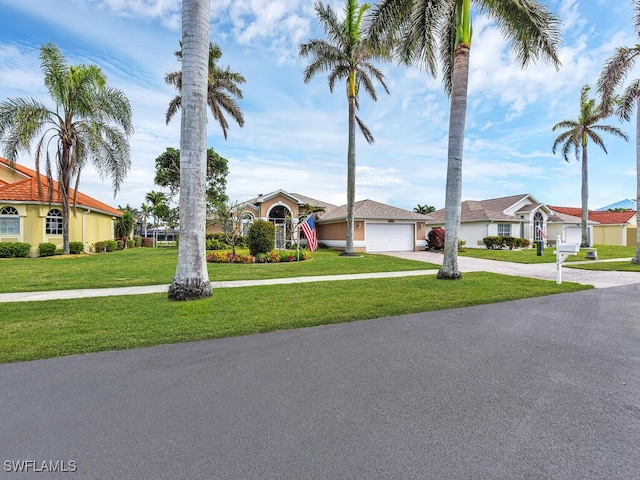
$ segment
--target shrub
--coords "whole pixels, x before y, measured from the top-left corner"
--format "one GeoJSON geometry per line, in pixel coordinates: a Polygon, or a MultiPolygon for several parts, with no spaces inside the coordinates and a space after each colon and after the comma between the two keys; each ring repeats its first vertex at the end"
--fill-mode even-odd
{"type": "Polygon", "coordinates": [[[483,238],[483,242],[487,249],[495,250],[507,248],[511,250],[515,248],[521,248],[529,246],[529,241],[525,239],[509,236],[489,236],[483,238]]]}
{"type": "Polygon", "coordinates": [[[141,246],[144,247],[153,247],[153,238],[142,238],[141,242],[141,246]]]}
{"type": "Polygon", "coordinates": [[[465,251],[464,246],[466,245],[466,241],[464,240],[459,239],[458,242],[458,251],[462,251],[463,252],[465,251]]]}
{"type": "Polygon", "coordinates": [[[104,242],[106,245],[106,251],[108,252],[112,252],[117,250],[118,248],[118,242],[114,241],[116,240],[109,239],[104,242]]]}
{"type": "Polygon", "coordinates": [[[121,239],[117,239],[119,240],[116,240],[116,248],[117,250],[121,250],[124,249],[125,245],[125,241],[121,239]]]}
{"type": "Polygon", "coordinates": [[[136,246],[136,241],[133,239],[128,239],[126,243],[127,244],[127,248],[135,248],[136,246]]]}
{"type": "Polygon", "coordinates": [[[55,249],[54,255],[59,256],[57,255],[62,255],[64,254],[64,250],[61,248],[56,248],[56,251],[55,249]]]}
{"type": "Polygon", "coordinates": [[[245,264],[254,263],[254,257],[250,255],[240,255],[242,256],[237,256],[237,262],[245,264]]]}
{"type": "Polygon", "coordinates": [[[217,251],[211,253],[207,255],[207,262],[216,263],[230,263],[230,259],[229,254],[228,252],[221,252],[217,251]]]}
{"type": "Polygon", "coordinates": [[[39,255],[43,257],[48,256],[53,256],[55,253],[56,249],[56,245],[54,243],[48,242],[44,242],[46,243],[40,243],[38,248],[39,254],[39,255]]]}
{"type": "Polygon", "coordinates": [[[141,236],[136,235],[133,237],[134,243],[134,247],[136,247],[138,248],[142,246],[142,240],[143,240],[141,236]]]}
{"type": "Polygon", "coordinates": [[[206,250],[225,250],[230,248],[230,246],[225,243],[213,238],[211,239],[207,239],[206,242],[206,250]]]}
{"type": "Polygon", "coordinates": [[[93,248],[95,253],[103,253],[105,250],[106,252],[106,246],[105,242],[101,241],[100,241],[93,243],[93,248]]]}
{"type": "Polygon", "coordinates": [[[256,220],[251,226],[248,233],[247,241],[251,255],[256,255],[260,253],[267,253],[274,249],[275,235],[275,228],[273,223],[262,220],[256,220]]]}
{"type": "Polygon", "coordinates": [[[427,244],[428,248],[431,249],[441,250],[444,248],[445,234],[445,230],[440,227],[436,227],[431,229],[428,233],[427,244]]]}
{"type": "Polygon", "coordinates": [[[81,242],[70,242],[69,245],[69,249],[71,254],[80,254],[84,252],[84,244],[81,242]]]}
{"type": "Polygon", "coordinates": [[[31,245],[27,243],[21,242],[0,242],[0,258],[23,258],[29,256],[30,253],[31,245]]]}

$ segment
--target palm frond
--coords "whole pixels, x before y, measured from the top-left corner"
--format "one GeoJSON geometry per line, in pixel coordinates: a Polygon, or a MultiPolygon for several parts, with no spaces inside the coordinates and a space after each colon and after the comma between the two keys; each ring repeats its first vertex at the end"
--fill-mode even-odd
{"type": "Polygon", "coordinates": [[[509,42],[513,53],[523,66],[532,61],[543,59],[557,68],[561,67],[557,49],[561,42],[562,36],[562,21],[544,5],[535,0],[475,0],[474,2],[480,10],[497,23],[499,29],[509,42]]]}
{"type": "Polygon", "coordinates": [[[358,125],[367,143],[371,144],[375,143],[375,140],[372,134],[368,128],[357,115],[355,117],[358,125]]]}

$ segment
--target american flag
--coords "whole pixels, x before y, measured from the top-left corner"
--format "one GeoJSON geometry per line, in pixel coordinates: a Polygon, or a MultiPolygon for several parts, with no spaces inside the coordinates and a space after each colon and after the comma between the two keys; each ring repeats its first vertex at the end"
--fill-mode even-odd
{"type": "Polygon", "coordinates": [[[307,241],[307,244],[310,251],[314,251],[318,246],[317,237],[313,217],[314,216],[310,215],[301,223],[300,227],[307,241]]]}
{"type": "Polygon", "coordinates": [[[537,228],[540,234],[541,234],[546,240],[547,236],[543,230],[539,225],[537,228]]]}

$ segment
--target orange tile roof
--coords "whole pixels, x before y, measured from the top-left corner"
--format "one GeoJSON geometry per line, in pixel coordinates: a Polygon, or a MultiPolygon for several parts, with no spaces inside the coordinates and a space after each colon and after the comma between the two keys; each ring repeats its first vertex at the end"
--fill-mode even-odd
{"type": "MultiPolygon", "coordinates": [[[[42,196],[40,196],[38,186],[38,173],[28,168],[18,164],[13,164],[13,170],[29,178],[20,179],[13,183],[5,183],[0,181],[0,201],[47,203],[49,202],[48,188],[49,184],[45,175],[40,175],[40,179],[42,187],[42,196]]],[[[77,194],[77,205],[93,209],[116,216],[121,216],[123,212],[78,191],[77,194]]],[[[51,203],[61,203],[58,188],[58,182],[53,180],[53,194],[51,199],[51,203]]],[[[11,164],[7,159],[0,157],[0,168],[10,168],[11,164]]],[[[70,188],[70,201],[73,206],[74,190],[70,188]]]]}
{"type": "MultiPolygon", "coordinates": [[[[588,216],[589,220],[595,221],[601,224],[612,224],[616,225],[628,223],[630,219],[636,215],[636,211],[624,211],[620,212],[604,211],[598,211],[588,210],[588,216]]],[[[549,208],[557,212],[575,216],[581,218],[582,212],[581,208],[567,207],[549,206],[549,208]]]]}

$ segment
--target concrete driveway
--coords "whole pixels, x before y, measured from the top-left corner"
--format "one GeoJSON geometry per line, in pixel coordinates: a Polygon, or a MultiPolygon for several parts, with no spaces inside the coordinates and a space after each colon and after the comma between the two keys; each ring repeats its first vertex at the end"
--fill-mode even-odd
{"type": "Polygon", "coordinates": [[[0,365],[0,478],[159,479],[424,479],[631,480],[640,476],[640,284],[503,303],[276,333],[4,365],[0,365]],[[73,473],[46,473],[43,464],[49,469],[76,469],[73,473]]]}
{"type": "MultiPolygon", "coordinates": [[[[461,272],[481,271],[556,281],[556,263],[530,264],[522,264],[458,256],[458,266],[461,272]]],[[[640,284],[640,272],[593,271],[562,267],[562,281],[592,285],[596,288],[605,288],[625,285],[640,284]]],[[[433,263],[442,265],[443,253],[420,251],[416,252],[380,252],[388,255],[408,259],[433,263]]]]}

